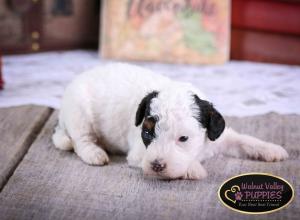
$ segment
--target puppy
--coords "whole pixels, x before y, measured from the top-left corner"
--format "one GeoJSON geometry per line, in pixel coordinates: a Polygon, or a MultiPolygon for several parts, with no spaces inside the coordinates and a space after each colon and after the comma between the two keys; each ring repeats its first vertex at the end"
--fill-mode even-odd
{"type": "Polygon", "coordinates": [[[131,65],[118,63],[96,68],[79,75],[67,88],[63,97],[59,117],[59,121],[52,138],[55,146],[63,150],[74,150],[85,163],[92,165],[105,165],[110,161],[107,152],[114,153],[126,153],[128,164],[135,167],[141,167],[145,175],[167,178],[200,179],[206,177],[207,173],[200,162],[218,153],[224,154],[236,157],[248,157],[268,161],[278,161],[288,158],[287,152],[280,146],[257,139],[248,135],[240,134],[225,126],[224,118],[197,88],[190,84],[174,81],[145,69],[131,65]]]}

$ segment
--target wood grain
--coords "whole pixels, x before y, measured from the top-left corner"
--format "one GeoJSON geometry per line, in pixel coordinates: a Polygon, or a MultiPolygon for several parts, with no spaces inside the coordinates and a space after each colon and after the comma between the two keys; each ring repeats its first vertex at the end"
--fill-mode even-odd
{"type": "Polygon", "coordinates": [[[15,168],[22,158],[27,151],[37,134],[48,118],[51,112],[50,108],[46,107],[42,107],[30,105],[28,106],[17,107],[7,108],[1,108],[0,111],[0,178],[0,191],[4,185],[13,172],[15,168]]]}
{"type": "Polygon", "coordinates": [[[1,0],[0,3],[0,44],[1,52],[5,54],[10,54],[31,53],[52,50],[60,50],[84,48],[97,49],[99,26],[99,16],[100,0],[83,1],[79,0],[65,1],[56,1],[50,0],[40,1],[36,0],[16,1],[5,1],[1,0]],[[67,14],[63,13],[61,15],[57,9],[63,9],[68,3],[72,4],[72,8],[67,14]],[[35,32],[39,34],[35,38],[33,34],[35,32]],[[27,7],[21,6],[23,5],[30,5],[27,7]],[[9,5],[15,5],[10,8],[9,5]]]}
{"type": "Polygon", "coordinates": [[[57,113],[54,113],[48,121],[3,190],[0,195],[0,219],[128,219],[222,219],[228,220],[237,219],[298,219],[300,215],[300,193],[296,194],[294,201],[286,208],[278,212],[261,216],[246,215],[229,210],[218,201],[217,191],[223,181],[230,177],[246,172],[267,172],[284,177],[293,185],[295,189],[299,191],[300,175],[299,149],[300,137],[300,115],[290,115],[284,116],[273,113],[260,116],[240,118],[233,117],[227,118],[227,123],[241,132],[252,134],[261,138],[283,145],[291,155],[290,159],[284,162],[270,163],[248,160],[244,160],[226,157],[217,157],[203,163],[209,174],[208,178],[201,181],[186,181],[182,180],[166,181],[144,178],[139,169],[129,168],[124,157],[111,156],[111,163],[107,166],[101,167],[85,165],[73,152],[66,152],[55,149],[51,141],[52,132],[57,120],[57,113]]]}
{"type": "Polygon", "coordinates": [[[291,35],[275,34],[264,32],[259,32],[250,30],[236,29],[232,29],[231,46],[231,59],[256,61],[263,62],[295,64],[300,65],[300,37],[291,35]]]}
{"type": "Polygon", "coordinates": [[[261,31],[268,32],[272,32],[279,33],[283,34],[300,35],[300,2],[296,1],[260,0],[232,0],[232,26],[235,28],[261,31]]]}

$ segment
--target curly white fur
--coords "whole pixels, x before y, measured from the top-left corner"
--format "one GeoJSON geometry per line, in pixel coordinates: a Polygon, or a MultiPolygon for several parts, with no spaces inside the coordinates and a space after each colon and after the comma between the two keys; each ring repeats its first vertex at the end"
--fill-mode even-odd
{"type": "Polygon", "coordinates": [[[217,153],[221,153],[238,157],[246,156],[267,161],[278,161],[288,158],[287,152],[280,146],[262,141],[250,136],[239,134],[228,127],[216,141],[210,141],[207,137],[206,129],[200,126],[194,115],[198,113],[192,95],[196,94],[201,100],[206,100],[205,96],[196,88],[190,84],[173,81],[167,78],[140,67],[119,63],[93,69],[78,76],[66,89],[62,102],[58,125],[53,136],[53,141],[56,147],[63,150],[74,150],[83,161],[92,165],[103,165],[109,162],[109,158],[106,152],[118,152],[127,153],[128,165],[141,167],[146,175],[161,176],[165,178],[175,178],[198,179],[204,178],[207,174],[200,162],[205,159],[217,153]],[[156,137],[146,149],[141,137],[141,126],[135,126],[136,111],[141,101],[146,95],[154,90],[160,93],[151,101],[151,114],[158,116],[159,120],[155,126],[156,137]],[[162,172],[153,171],[151,163],[156,160],[162,161],[167,166],[162,172]],[[185,142],[177,141],[180,136],[186,136],[190,139],[185,142]]]}

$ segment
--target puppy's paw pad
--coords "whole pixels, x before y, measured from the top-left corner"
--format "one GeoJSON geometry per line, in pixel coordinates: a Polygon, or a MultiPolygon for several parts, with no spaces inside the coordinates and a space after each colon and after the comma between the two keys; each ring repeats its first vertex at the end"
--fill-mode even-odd
{"type": "Polygon", "coordinates": [[[275,162],[284,160],[288,158],[289,156],[286,150],[282,147],[278,145],[270,143],[269,143],[263,147],[261,152],[259,152],[258,157],[258,159],[269,162],[275,162]]]}
{"type": "Polygon", "coordinates": [[[188,169],[187,172],[183,177],[183,179],[197,180],[206,178],[207,177],[207,173],[205,169],[203,167],[199,162],[193,162],[188,169]]]}
{"type": "Polygon", "coordinates": [[[106,152],[100,148],[98,147],[94,147],[92,148],[88,148],[81,152],[80,156],[84,162],[90,165],[97,165],[102,166],[109,163],[109,158],[106,152]]]}

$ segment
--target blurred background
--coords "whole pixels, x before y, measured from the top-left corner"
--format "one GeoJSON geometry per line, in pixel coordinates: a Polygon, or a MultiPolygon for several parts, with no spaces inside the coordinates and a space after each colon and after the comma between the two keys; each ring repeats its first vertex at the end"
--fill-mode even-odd
{"type": "Polygon", "coordinates": [[[43,104],[58,108],[61,95],[65,86],[75,75],[88,68],[115,60],[135,63],[149,68],[175,79],[194,83],[207,93],[226,113],[235,115],[261,113],[269,111],[290,112],[300,112],[297,97],[299,91],[300,37],[300,0],[152,0],[87,0],[0,0],[0,53],[2,57],[0,77],[0,87],[6,86],[0,97],[0,107],[30,103],[43,104]],[[224,102],[224,97],[228,97],[231,101],[224,102]]]}
{"type": "MultiPolygon", "coordinates": [[[[0,0],[0,46],[2,54],[31,53],[42,51],[86,48],[97,49],[99,44],[99,35],[107,33],[114,27],[108,27],[100,29],[100,14],[105,13],[103,26],[119,25],[118,17],[123,9],[132,10],[126,20],[138,20],[138,16],[134,17],[134,8],[139,7],[138,15],[155,9],[157,14],[163,11],[170,11],[172,7],[179,7],[190,2],[195,5],[196,9],[201,7],[205,8],[205,4],[223,2],[223,6],[219,4],[214,15],[208,14],[205,22],[210,24],[206,25],[206,30],[222,29],[218,25],[226,29],[228,25],[227,16],[231,18],[230,30],[231,34],[230,49],[230,59],[296,64],[300,64],[300,0],[232,0],[231,6],[229,0],[219,1],[208,0],[204,1],[175,1],[158,0],[151,1],[125,0],[117,1],[113,0],[105,5],[102,1],[102,13],[100,8],[101,4],[100,0],[91,0],[87,1],[77,0],[0,0]],[[218,20],[221,16],[222,20],[218,20]]],[[[162,25],[166,20],[171,19],[171,13],[160,17],[156,15],[156,24],[162,25]]],[[[170,34],[176,35],[176,28],[172,29],[170,34]]],[[[199,13],[205,16],[205,12],[198,9],[199,13]]],[[[157,37],[165,33],[156,33],[157,37]]],[[[143,17],[144,23],[149,18],[143,17]]],[[[166,21],[174,25],[174,21],[166,21]]]]}

